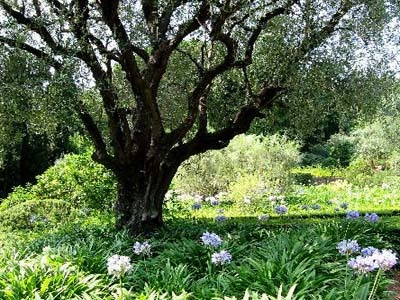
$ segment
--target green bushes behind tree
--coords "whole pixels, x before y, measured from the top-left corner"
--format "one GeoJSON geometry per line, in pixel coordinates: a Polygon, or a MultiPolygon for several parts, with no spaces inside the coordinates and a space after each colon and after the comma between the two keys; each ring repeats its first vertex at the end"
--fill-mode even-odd
{"type": "Polygon", "coordinates": [[[219,151],[210,151],[204,154],[192,158],[185,164],[180,169],[174,183],[174,187],[188,193],[199,193],[203,195],[213,195],[220,192],[228,192],[237,197],[242,194],[247,195],[253,190],[263,188],[263,185],[276,186],[283,186],[289,183],[290,177],[290,169],[297,165],[301,161],[301,156],[299,150],[300,146],[297,141],[290,140],[285,136],[276,134],[268,136],[244,135],[238,136],[231,142],[227,148],[219,151]]]}
{"type": "Polygon", "coordinates": [[[53,224],[59,222],[68,217],[72,210],[78,210],[89,211],[93,209],[100,210],[110,210],[116,197],[116,188],[115,181],[111,173],[107,171],[104,167],[94,162],[90,156],[90,150],[80,154],[68,154],[56,162],[54,166],[50,168],[41,175],[37,177],[37,183],[34,185],[28,185],[25,187],[18,187],[0,204],[0,225],[17,228],[28,228],[38,225],[43,225],[42,222],[32,222],[32,220],[41,221],[45,220],[45,223],[53,224]]]}

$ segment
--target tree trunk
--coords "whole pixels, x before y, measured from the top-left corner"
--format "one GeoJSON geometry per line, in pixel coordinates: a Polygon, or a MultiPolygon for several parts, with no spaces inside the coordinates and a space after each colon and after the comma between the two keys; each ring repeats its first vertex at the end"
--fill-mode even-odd
{"type": "Polygon", "coordinates": [[[177,168],[167,170],[157,167],[148,172],[141,173],[139,172],[132,173],[131,171],[121,172],[117,175],[118,187],[118,196],[115,208],[117,219],[116,225],[117,229],[127,229],[133,234],[151,232],[159,228],[163,225],[163,216],[162,212],[164,197],[176,172],[177,168]]]}

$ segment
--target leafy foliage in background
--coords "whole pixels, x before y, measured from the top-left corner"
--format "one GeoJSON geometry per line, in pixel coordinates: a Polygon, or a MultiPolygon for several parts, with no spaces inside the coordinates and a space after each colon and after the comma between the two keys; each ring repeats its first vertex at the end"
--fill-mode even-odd
{"type": "Polygon", "coordinates": [[[256,179],[248,188],[248,192],[255,188],[263,182],[266,184],[277,185],[284,185],[288,183],[289,179],[289,170],[300,162],[299,144],[294,141],[290,141],[287,137],[279,135],[264,136],[248,135],[241,135],[232,140],[228,147],[220,151],[210,151],[204,154],[191,158],[187,163],[182,166],[174,183],[175,187],[190,193],[199,193],[203,195],[213,195],[219,192],[226,192],[230,191],[232,186],[240,185],[244,177],[256,177],[256,179]]]}
{"type": "Polygon", "coordinates": [[[102,166],[94,162],[90,156],[90,150],[86,149],[86,152],[79,154],[68,154],[56,162],[54,166],[50,168],[37,177],[37,183],[34,185],[29,185],[25,187],[18,187],[3,200],[0,207],[0,224],[13,228],[30,228],[45,225],[51,226],[60,222],[67,222],[69,217],[80,217],[70,213],[84,210],[84,214],[88,214],[93,210],[106,210],[110,211],[116,198],[116,185],[114,177],[102,166]]]}
{"type": "Polygon", "coordinates": [[[47,169],[63,152],[67,151],[68,136],[79,127],[73,114],[71,103],[75,97],[75,90],[70,79],[64,73],[51,74],[47,66],[23,52],[19,51],[10,52],[1,47],[0,64],[0,178],[0,197],[10,191],[13,186],[33,181],[35,176],[47,169]]]}

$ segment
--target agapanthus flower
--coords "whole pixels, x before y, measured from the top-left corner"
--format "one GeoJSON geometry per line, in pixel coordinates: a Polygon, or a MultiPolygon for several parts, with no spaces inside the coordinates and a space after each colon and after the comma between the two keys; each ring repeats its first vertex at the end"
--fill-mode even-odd
{"type": "Polygon", "coordinates": [[[221,250],[223,251],[217,252],[212,254],[211,261],[216,265],[223,265],[228,263],[231,262],[232,258],[231,254],[227,251],[225,250],[221,250]]]}
{"type": "Polygon", "coordinates": [[[364,219],[369,222],[374,223],[378,222],[379,218],[379,216],[375,213],[370,213],[372,214],[366,213],[364,219]]]}
{"type": "Polygon", "coordinates": [[[346,214],[346,218],[349,219],[354,220],[359,218],[360,217],[360,213],[357,211],[348,211],[346,214]]]}
{"type": "Polygon", "coordinates": [[[302,205],[301,208],[303,210],[308,210],[311,208],[307,205],[302,205]]]}
{"type": "Polygon", "coordinates": [[[343,203],[339,206],[344,209],[348,209],[349,206],[348,203],[343,203]]]}
{"type": "Polygon", "coordinates": [[[282,205],[279,205],[274,208],[274,209],[277,214],[286,214],[288,212],[288,208],[286,206],[282,205]]]}
{"type": "Polygon", "coordinates": [[[359,251],[360,250],[360,246],[359,246],[357,241],[355,240],[344,240],[340,242],[337,245],[336,249],[338,250],[340,254],[346,255],[354,253],[359,251]]]}
{"type": "Polygon", "coordinates": [[[192,209],[195,210],[199,210],[202,206],[203,205],[199,202],[196,202],[192,205],[192,209]]]}
{"type": "Polygon", "coordinates": [[[201,195],[197,194],[196,195],[195,193],[194,198],[196,201],[197,202],[201,202],[203,198],[201,195]]]}
{"type": "Polygon", "coordinates": [[[397,264],[398,259],[396,254],[392,251],[390,250],[384,249],[380,251],[375,251],[371,256],[375,261],[378,267],[383,270],[385,271],[390,269],[397,264]]]}
{"type": "Polygon", "coordinates": [[[112,255],[114,256],[109,257],[107,261],[107,264],[108,274],[120,277],[127,273],[131,272],[132,266],[130,261],[130,257],[117,255],[112,255]]]}
{"type": "Polygon", "coordinates": [[[363,257],[370,256],[376,251],[380,251],[377,248],[369,246],[370,247],[367,247],[360,250],[361,254],[363,257]]]}
{"type": "Polygon", "coordinates": [[[151,253],[151,244],[148,242],[146,241],[142,243],[138,242],[135,242],[133,248],[134,253],[138,255],[150,255],[151,253]]]}
{"type": "Polygon", "coordinates": [[[312,209],[314,210],[318,210],[322,207],[318,204],[314,204],[313,206],[312,204],[312,209]]]}
{"type": "Polygon", "coordinates": [[[260,216],[259,214],[258,220],[263,221],[267,220],[269,217],[267,214],[261,214],[260,216]]]}
{"type": "Polygon", "coordinates": [[[243,200],[244,204],[251,204],[251,198],[247,196],[245,196],[243,200]]]}
{"type": "Polygon", "coordinates": [[[212,206],[216,206],[219,205],[219,201],[216,197],[212,196],[208,197],[207,196],[206,201],[208,201],[212,206]]]}
{"type": "Polygon", "coordinates": [[[228,219],[223,215],[219,215],[215,217],[215,221],[220,222],[224,222],[228,219]]]}
{"type": "Polygon", "coordinates": [[[203,244],[207,246],[218,247],[222,244],[222,240],[217,234],[213,233],[205,232],[200,238],[203,244]]]}
{"type": "Polygon", "coordinates": [[[356,273],[365,274],[373,271],[377,269],[377,265],[375,261],[372,257],[373,256],[369,256],[363,257],[365,256],[358,256],[355,258],[351,258],[348,263],[348,266],[353,269],[356,273]]]}
{"type": "MultiPolygon", "coordinates": [[[[367,274],[365,273],[371,272],[379,268],[384,271],[388,270],[392,268],[396,265],[398,260],[396,254],[390,250],[385,249],[381,250],[375,249],[372,254],[364,256],[358,256],[349,260],[348,265],[358,273],[367,274]]],[[[367,248],[373,248],[372,246],[367,248]]]]}

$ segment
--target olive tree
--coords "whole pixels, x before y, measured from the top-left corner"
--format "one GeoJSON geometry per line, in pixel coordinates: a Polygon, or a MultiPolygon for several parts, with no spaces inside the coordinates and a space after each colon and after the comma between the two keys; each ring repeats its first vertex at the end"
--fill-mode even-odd
{"type": "Polygon", "coordinates": [[[162,210],[164,197],[179,166],[190,157],[208,150],[225,148],[236,135],[247,132],[254,119],[265,117],[264,111],[272,110],[275,101],[289,90],[286,79],[291,70],[307,65],[307,60],[322,47],[334,36],[338,43],[345,43],[346,39],[336,39],[344,31],[347,35],[349,27],[371,26],[371,12],[384,12],[388,10],[388,1],[373,0],[180,0],[0,0],[0,42],[10,47],[24,50],[44,61],[56,72],[62,72],[65,65],[75,66],[74,82],[87,88],[94,85],[107,118],[107,132],[100,128],[95,114],[87,107],[87,103],[79,97],[73,105],[96,148],[92,158],[110,169],[116,176],[118,183],[118,198],[116,208],[118,228],[126,227],[135,232],[151,230],[162,225],[162,210]],[[220,128],[210,129],[207,108],[213,98],[209,96],[214,84],[231,72],[240,72],[244,88],[236,90],[243,95],[237,98],[234,106],[226,105],[227,110],[218,112],[226,121],[220,128]],[[187,66],[189,79],[185,85],[171,85],[167,75],[177,62],[178,53],[187,59],[187,66]],[[256,52],[266,54],[256,59],[265,59],[265,65],[255,85],[248,80],[247,71],[252,66],[256,52]],[[129,94],[118,92],[121,82],[115,78],[116,69],[120,70],[129,94]],[[173,118],[160,108],[178,107],[170,112],[173,118]],[[191,40],[191,52],[181,46],[191,40]],[[261,49],[266,43],[259,43],[262,38],[268,42],[268,47],[261,49]]]}

